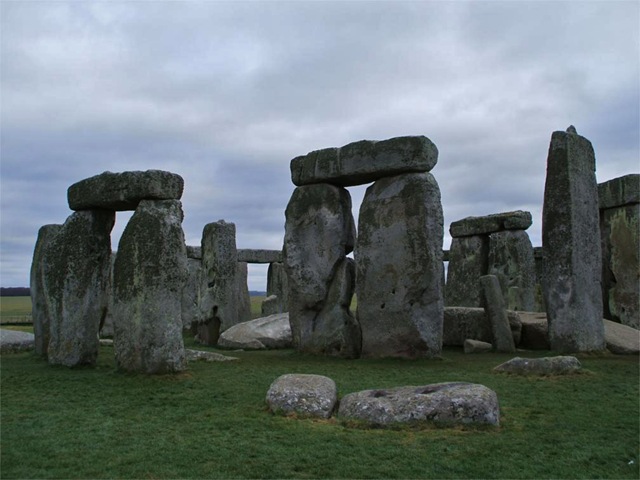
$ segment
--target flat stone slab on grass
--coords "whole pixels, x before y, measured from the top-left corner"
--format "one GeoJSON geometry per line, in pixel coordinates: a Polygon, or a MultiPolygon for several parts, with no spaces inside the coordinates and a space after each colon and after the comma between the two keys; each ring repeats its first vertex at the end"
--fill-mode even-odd
{"type": "Polygon", "coordinates": [[[179,200],[183,194],[184,182],[183,177],[170,172],[158,170],[148,170],[146,171],[131,171],[119,173],[107,172],[82,180],[70,186],[67,193],[69,206],[72,210],[101,209],[120,211],[135,210],[141,200],[179,200]]]}
{"type": "Polygon", "coordinates": [[[233,357],[227,356],[213,352],[202,351],[189,349],[185,349],[186,360],[189,362],[199,361],[214,362],[222,362],[238,360],[238,357],[233,357]]]}
{"type": "Polygon", "coordinates": [[[491,343],[470,339],[466,339],[463,346],[465,354],[469,354],[488,353],[492,351],[493,347],[491,343]]]}
{"type": "Polygon", "coordinates": [[[340,403],[339,416],[344,420],[360,420],[375,426],[389,426],[403,423],[430,422],[446,425],[467,425],[472,424],[499,425],[500,413],[497,395],[494,391],[480,384],[462,383],[439,383],[422,386],[407,386],[388,389],[362,391],[349,394],[343,397],[340,403]]]}
{"type": "Polygon", "coordinates": [[[15,353],[34,349],[35,343],[34,334],[27,332],[17,331],[6,329],[0,329],[0,353],[15,353]]]}
{"type": "Polygon", "coordinates": [[[517,211],[507,212],[475,217],[468,217],[451,223],[450,228],[450,233],[452,237],[457,237],[472,236],[492,233],[507,230],[525,230],[531,226],[532,222],[532,217],[529,211],[517,211]]]}
{"type": "Polygon", "coordinates": [[[325,376],[305,374],[287,374],[279,377],[271,384],[266,397],[266,402],[273,413],[296,414],[303,417],[311,417],[330,418],[337,402],[337,387],[333,380],[325,376]]]}
{"type": "Polygon", "coordinates": [[[232,326],[221,334],[218,343],[219,347],[250,350],[293,348],[291,330],[288,313],[281,313],[268,316],[245,322],[232,326]]]}
{"type": "Polygon", "coordinates": [[[578,359],[572,356],[557,356],[555,357],[531,358],[526,358],[516,357],[494,368],[495,372],[519,375],[565,375],[577,373],[582,369],[581,365],[578,359]]]}
{"type": "Polygon", "coordinates": [[[311,152],[306,155],[294,158],[290,166],[293,183],[297,186],[319,183],[327,183],[339,186],[352,186],[370,183],[382,178],[407,173],[429,172],[437,163],[438,151],[436,146],[425,136],[405,136],[379,141],[364,140],[348,144],[340,148],[328,148],[311,152]]]}

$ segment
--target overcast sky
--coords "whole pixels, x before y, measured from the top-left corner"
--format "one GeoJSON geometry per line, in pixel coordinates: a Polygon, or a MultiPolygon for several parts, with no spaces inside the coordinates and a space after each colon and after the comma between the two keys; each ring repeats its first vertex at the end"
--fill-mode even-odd
{"type": "MultiPolygon", "coordinates": [[[[426,135],[439,147],[439,159],[433,173],[441,188],[445,220],[444,248],[449,248],[448,225],[461,218],[519,209],[531,211],[535,222],[529,231],[534,246],[541,243],[541,214],[547,154],[551,132],[573,126],[595,146],[598,182],[639,171],[640,3],[607,1],[337,2],[209,2],[125,1],[119,2],[1,1],[1,150],[0,285],[27,286],[34,243],[41,224],[62,223],[70,213],[65,192],[70,184],[105,171],[164,169],[180,174],[186,180],[183,201],[186,244],[199,245],[204,224],[222,219],[236,223],[238,248],[280,249],[284,238],[284,209],[294,189],[288,168],[291,158],[321,148],[339,146],[362,139],[380,140],[403,135],[426,135]]],[[[250,289],[265,290],[265,267],[250,269],[250,289]]],[[[114,248],[129,215],[119,213],[113,236],[114,248]]],[[[352,189],[356,217],[364,187],[352,189]]]]}

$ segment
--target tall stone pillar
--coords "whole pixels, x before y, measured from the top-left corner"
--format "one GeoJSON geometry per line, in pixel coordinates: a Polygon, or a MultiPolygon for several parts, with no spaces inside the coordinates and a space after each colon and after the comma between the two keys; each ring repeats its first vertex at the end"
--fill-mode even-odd
{"type": "Polygon", "coordinates": [[[443,273],[442,243],[443,239],[443,217],[439,187],[434,177],[428,173],[411,173],[378,180],[368,188],[360,209],[357,244],[355,254],[357,273],[358,320],[362,331],[362,355],[374,357],[434,357],[440,355],[442,344],[443,306],[442,277],[443,273]]]}
{"type": "Polygon", "coordinates": [[[50,316],[48,352],[48,363],[69,366],[92,365],[96,362],[99,346],[98,334],[101,322],[107,314],[111,248],[110,234],[115,220],[115,212],[106,210],[81,210],[73,213],[46,246],[43,265],[45,301],[50,316]]]}
{"type": "Polygon", "coordinates": [[[287,206],[283,258],[289,285],[289,316],[295,349],[306,352],[356,358],[360,351],[360,329],[349,309],[355,281],[352,262],[345,256],[353,250],[355,239],[355,227],[351,210],[351,197],[344,188],[321,183],[296,188],[287,206]]]}
{"type": "Polygon", "coordinates": [[[605,345],[602,315],[600,230],[598,212],[598,194],[595,173],[595,155],[591,142],[574,132],[576,128],[570,127],[567,132],[557,131],[552,134],[548,155],[543,210],[542,235],[544,258],[544,277],[543,284],[551,349],[560,352],[579,352],[603,350],[605,345]]]}

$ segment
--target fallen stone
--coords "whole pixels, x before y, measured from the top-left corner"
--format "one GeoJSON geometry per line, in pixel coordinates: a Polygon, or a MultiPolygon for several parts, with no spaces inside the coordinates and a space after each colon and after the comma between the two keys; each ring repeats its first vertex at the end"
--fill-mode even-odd
{"type": "Polygon", "coordinates": [[[335,382],[326,376],[303,374],[287,374],[279,377],[272,383],[267,393],[266,402],[273,413],[294,414],[303,417],[312,417],[329,418],[335,408],[337,401],[337,390],[335,382]]]}
{"type": "Polygon", "coordinates": [[[183,325],[181,316],[183,289],[187,279],[187,258],[182,227],[183,214],[181,204],[179,200],[142,200],[128,223],[121,237],[114,267],[113,304],[114,334],[114,346],[116,362],[119,368],[126,371],[153,374],[180,372],[187,369],[182,334],[183,325]]]}
{"type": "Polygon", "coordinates": [[[341,399],[338,414],[342,420],[357,420],[366,422],[374,426],[388,426],[404,423],[429,422],[444,425],[461,425],[478,424],[499,425],[500,415],[498,400],[496,393],[483,385],[467,383],[441,383],[423,386],[408,386],[389,389],[369,390],[348,394],[341,399]]]}
{"type": "Polygon", "coordinates": [[[599,351],[605,348],[604,329],[602,321],[603,305],[601,286],[602,269],[597,185],[595,175],[596,162],[593,147],[587,139],[577,134],[558,131],[553,132],[548,153],[542,221],[542,240],[544,252],[544,270],[543,287],[549,325],[549,338],[552,349],[561,353],[599,351]]]}
{"type": "Polygon", "coordinates": [[[27,332],[15,331],[7,329],[0,329],[0,353],[4,354],[9,353],[16,353],[34,349],[35,345],[35,338],[34,334],[27,332]]]}
{"type": "Polygon", "coordinates": [[[149,170],[145,171],[133,171],[118,173],[107,172],[85,179],[70,186],[68,190],[68,200],[69,206],[72,210],[101,209],[120,211],[135,210],[141,200],[179,200],[182,195],[184,184],[182,177],[173,173],[157,170],[149,170]]]}
{"type": "MultiPolygon", "coordinates": [[[[443,336],[443,346],[463,346],[465,339],[473,339],[489,343],[493,342],[493,336],[491,324],[487,315],[483,308],[457,307],[444,307],[443,336]]],[[[522,325],[520,321],[520,312],[507,311],[507,314],[512,335],[514,339],[514,344],[519,345],[522,325]]]]}
{"type": "Polygon", "coordinates": [[[598,188],[599,208],[602,210],[627,205],[640,203],[640,174],[629,174],[598,184],[598,188]]]}
{"type": "Polygon", "coordinates": [[[485,353],[492,352],[493,348],[492,344],[485,342],[480,341],[471,339],[466,339],[463,346],[465,354],[470,354],[485,353]]]}
{"type": "Polygon", "coordinates": [[[524,358],[516,357],[494,368],[495,372],[519,375],[567,375],[577,373],[581,370],[581,365],[577,358],[570,356],[557,356],[555,357],[531,358],[524,358]]]}
{"type": "Polygon", "coordinates": [[[360,210],[356,251],[357,279],[356,293],[358,300],[357,315],[362,333],[362,357],[436,357],[440,355],[442,343],[443,299],[443,263],[442,258],[443,218],[439,186],[430,173],[412,173],[381,179],[367,189],[360,210]]]}
{"type": "Polygon", "coordinates": [[[614,354],[633,354],[638,355],[640,352],[640,330],[624,325],[607,320],[604,320],[605,337],[607,349],[614,354]]]}
{"type": "Polygon", "coordinates": [[[451,223],[449,231],[452,237],[460,237],[480,235],[509,230],[525,230],[531,226],[532,222],[532,217],[530,212],[526,211],[514,211],[475,217],[471,216],[451,223]]]}
{"type": "Polygon", "coordinates": [[[222,362],[240,360],[236,357],[227,356],[213,352],[209,352],[189,349],[185,349],[186,360],[189,362],[201,361],[210,362],[222,362]]]}
{"type": "Polygon", "coordinates": [[[234,349],[256,350],[257,349],[275,349],[292,348],[292,343],[291,330],[288,313],[276,314],[241,323],[233,326],[221,334],[218,343],[219,347],[234,349]]]}
{"type": "Polygon", "coordinates": [[[495,347],[496,351],[510,353],[515,352],[515,346],[506,309],[499,282],[497,277],[493,275],[487,275],[480,278],[483,293],[485,302],[485,309],[491,325],[493,339],[492,343],[495,347]]]}
{"type": "Polygon", "coordinates": [[[237,254],[239,262],[243,262],[255,264],[267,264],[279,262],[282,262],[282,250],[247,249],[238,249],[237,254]]]}
{"type": "Polygon", "coordinates": [[[290,165],[293,184],[297,186],[319,183],[328,183],[342,187],[360,185],[376,181],[382,178],[408,173],[429,172],[437,163],[438,152],[436,146],[427,138],[423,136],[395,137],[384,141],[371,141],[365,140],[349,144],[339,148],[329,148],[311,152],[307,155],[294,158],[290,165]]]}

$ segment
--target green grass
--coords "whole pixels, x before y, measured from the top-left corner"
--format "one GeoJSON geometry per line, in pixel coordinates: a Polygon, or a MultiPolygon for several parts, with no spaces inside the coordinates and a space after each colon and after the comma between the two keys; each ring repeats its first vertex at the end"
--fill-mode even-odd
{"type": "Polygon", "coordinates": [[[32,311],[31,298],[27,296],[21,297],[0,297],[0,321],[7,321],[14,320],[18,321],[26,317],[30,320],[32,311]]]}
{"type": "Polygon", "coordinates": [[[263,296],[252,296],[251,298],[250,296],[251,306],[251,318],[253,319],[258,318],[262,316],[261,311],[261,309],[262,301],[267,297],[263,296]]]}
{"type": "Polygon", "coordinates": [[[442,360],[344,360],[301,355],[293,351],[221,352],[240,357],[238,362],[190,364],[189,371],[180,375],[151,377],[118,373],[114,368],[113,347],[101,347],[98,367],[79,369],[52,367],[30,353],[3,355],[1,371],[1,478],[498,478],[638,478],[639,420],[639,379],[638,357],[585,357],[580,360],[589,373],[568,377],[530,378],[493,374],[491,368],[511,357],[499,354],[466,356],[459,350],[445,350],[442,360]],[[327,375],[335,380],[341,395],[362,389],[424,384],[446,381],[467,381],[481,383],[497,391],[503,413],[500,428],[410,429],[391,430],[350,428],[336,420],[301,420],[268,414],[263,400],[272,381],[280,375],[295,372],[327,375]]]}

